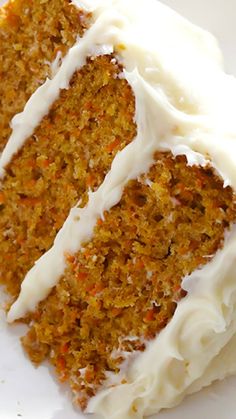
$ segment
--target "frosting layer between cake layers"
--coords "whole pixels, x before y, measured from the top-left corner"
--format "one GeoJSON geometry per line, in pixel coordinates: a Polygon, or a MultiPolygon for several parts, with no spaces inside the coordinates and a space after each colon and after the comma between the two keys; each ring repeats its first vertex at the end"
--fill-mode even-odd
{"type": "MultiPolygon", "coordinates": [[[[175,155],[186,155],[189,164],[205,165],[210,162],[228,185],[236,189],[236,128],[234,113],[236,102],[236,82],[234,78],[225,74],[222,69],[220,52],[214,39],[210,34],[196,27],[159,2],[152,0],[74,1],[73,4],[93,12],[94,21],[91,27],[69,52],[52,80],[48,80],[32,95],[23,112],[15,117],[12,122],[13,132],[0,160],[0,172],[3,179],[5,167],[47,113],[54,100],[59,96],[60,90],[69,86],[70,77],[85,63],[87,56],[95,56],[115,52],[124,67],[123,75],[132,87],[136,102],[137,135],[133,142],[116,155],[110,170],[101,186],[94,192],[90,192],[88,204],[83,208],[76,207],[72,209],[52,248],[39,259],[23,281],[20,295],[9,311],[8,320],[12,321],[23,316],[45,298],[64,272],[65,266],[65,252],[76,253],[83,243],[91,239],[97,219],[120,201],[126,182],[148,171],[153,162],[153,155],[156,150],[170,151],[175,155]]],[[[180,302],[171,322],[137,359],[127,367],[126,376],[127,383],[103,390],[89,402],[88,411],[101,413],[106,418],[117,418],[141,417],[177,403],[184,395],[222,376],[219,360],[235,334],[235,290],[233,269],[235,260],[236,235],[233,229],[224,246],[205,268],[194,273],[183,284],[189,290],[188,297],[180,302]]],[[[225,367],[227,373],[235,372],[235,364],[229,360],[225,367]]]]}

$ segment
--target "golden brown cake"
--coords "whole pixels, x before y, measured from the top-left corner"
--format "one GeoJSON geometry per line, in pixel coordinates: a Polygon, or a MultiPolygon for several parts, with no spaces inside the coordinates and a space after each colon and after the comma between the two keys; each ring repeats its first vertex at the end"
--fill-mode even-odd
{"type": "Polygon", "coordinates": [[[189,168],[184,158],[178,157],[174,159],[170,154],[156,153],[156,162],[147,175],[152,187],[146,184],[147,177],[143,176],[139,181],[131,181],[126,187],[120,203],[104,215],[104,221],[99,219],[94,232],[93,240],[84,245],[82,251],[74,255],[67,255],[67,266],[65,274],[46,300],[39,304],[38,308],[32,316],[33,324],[23,342],[25,348],[32,360],[37,363],[49,356],[56,369],[61,380],[69,380],[80,404],[85,408],[88,397],[93,396],[105,378],[107,371],[118,372],[123,359],[122,352],[143,351],[148,341],[154,338],[173,316],[178,302],[186,294],[181,288],[181,279],[209,261],[209,256],[215,253],[223,244],[224,230],[236,217],[236,210],[231,188],[223,189],[222,183],[209,169],[189,168]],[[85,375],[80,372],[86,368],[85,375]]]}

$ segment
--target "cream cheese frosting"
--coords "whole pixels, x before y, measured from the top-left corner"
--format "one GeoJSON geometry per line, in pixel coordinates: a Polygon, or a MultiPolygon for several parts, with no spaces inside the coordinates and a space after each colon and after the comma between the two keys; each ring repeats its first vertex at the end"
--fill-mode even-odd
{"type": "MultiPolygon", "coordinates": [[[[0,160],[0,175],[4,178],[4,169],[47,113],[63,88],[67,88],[73,73],[84,65],[87,56],[95,56],[114,52],[124,67],[123,75],[131,86],[135,96],[137,135],[134,141],[117,154],[103,183],[95,192],[90,192],[88,203],[83,209],[77,206],[71,210],[65,223],[55,240],[53,247],[38,260],[23,282],[20,294],[8,313],[8,322],[23,316],[45,298],[64,272],[65,266],[65,252],[74,253],[80,249],[83,243],[91,239],[97,219],[119,202],[124,188],[128,181],[148,171],[153,162],[153,155],[156,150],[167,150],[176,155],[186,155],[189,165],[197,164],[203,166],[210,162],[224,179],[225,185],[230,185],[236,190],[236,126],[234,112],[236,101],[236,79],[225,74],[222,68],[222,58],[216,42],[210,34],[196,27],[167,7],[155,0],[73,0],[74,5],[93,12],[94,21],[83,37],[71,49],[52,79],[47,81],[32,95],[23,112],[15,117],[12,122],[13,131],[0,160]]],[[[206,267],[193,273],[190,277],[184,279],[183,284],[188,291],[188,296],[180,302],[172,320],[159,336],[150,343],[144,353],[126,365],[126,384],[117,383],[111,387],[108,379],[105,388],[91,400],[88,406],[88,412],[95,412],[108,419],[140,418],[176,404],[187,394],[198,389],[223,375],[220,359],[234,345],[236,328],[236,284],[234,280],[234,271],[236,252],[236,232],[233,228],[231,234],[226,238],[224,246],[206,267]]],[[[227,373],[236,373],[235,363],[232,356],[227,359],[227,373]]]]}
{"type": "Polygon", "coordinates": [[[218,378],[222,378],[228,373],[236,373],[236,364],[232,347],[235,343],[236,321],[236,283],[235,279],[236,249],[235,227],[225,241],[225,245],[207,265],[193,273],[183,281],[183,287],[190,293],[179,303],[172,320],[154,341],[149,344],[144,353],[138,356],[130,365],[126,365],[125,377],[128,384],[120,384],[102,391],[90,401],[88,412],[96,412],[105,418],[118,419],[141,418],[145,415],[151,415],[163,408],[169,408],[180,402],[186,394],[196,391],[218,378]],[[222,357],[225,361],[222,367],[222,357]],[[225,352],[231,356],[225,356],[225,352]]]}
{"type": "Polygon", "coordinates": [[[22,285],[20,296],[11,309],[8,316],[9,322],[24,315],[29,310],[33,310],[41,299],[45,298],[63,273],[65,266],[64,252],[79,250],[82,242],[91,239],[96,219],[118,202],[128,180],[135,178],[148,170],[152,163],[152,155],[157,150],[169,150],[175,155],[182,154],[186,155],[189,164],[200,164],[204,166],[211,158],[213,165],[225,180],[225,184],[236,185],[236,155],[233,151],[235,145],[233,127],[233,113],[231,105],[236,96],[236,86],[235,79],[225,75],[221,67],[221,56],[214,38],[206,32],[196,27],[165,6],[153,0],[149,0],[149,8],[143,0],[135,0],[91,1],[81,2],[74,0],[74,4],[88,10],[92,7],[94,22],[83,38],[78,41],[63,60],[61,66],[52,80],[48,80],[32,95],[23,112],[15,117],[13,121],[20,121],[19,125],[13,126],[13,131],[0,160],[0,173],[4,174],[5,162],[10,160],[14,154],[27,138],[27,134],[49,110],[52,99],[58,97],[61,88],[66,88],[74,71],[82,66],[88,54],[99,55],[118,50],[120,60],[124,66],[123,76],[127,79],[135,95],[136,107],[137,138],[121,152],[115,158],[110,171],[102,184],[95,194],[91,193],[87,207],[83,210],[74,208],[69,215],[52,248],[42,256],[28,273],[22,285]],[[223,94],[227,95],[230,112],[222,101],[223,94]],[[82,211],[82,219],[87,218],[85,235],[82,221],[78,221],[82,211]],[[107,196],[116,194],[116,199],[108,200],[107,196]],[[143,24],[149,22],[148,26],[143,32],[143,24]],[[55,260],[61,260],[58,265],[55,260]],[[68,228],[71,233],[67,236],[68,228]],[[105,187],[106,194],[102,193],[105,187]]]}

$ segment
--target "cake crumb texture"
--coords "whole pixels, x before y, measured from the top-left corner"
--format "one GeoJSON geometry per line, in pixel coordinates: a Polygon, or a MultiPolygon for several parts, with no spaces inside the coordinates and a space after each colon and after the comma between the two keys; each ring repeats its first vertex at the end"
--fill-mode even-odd
{"type": "Polygon", "coordinates": [[[37,310],[29,319],[33,322],[27,336],[23,338],[23,344],[31,359],[37,364],[48,356],[56,369],[61,381],[69,380],[77,401],[84,409],[89,398],[95,394],[106,377],[106,371],[118,373],[125,356],[123,352],[143,351],[147,342],[155,337],[167,324],[173,316],[178,302],[186,293],[180,288],[183,277],[202,265],[206,264],[223,244],[224,232],[236,218],[235,198],[230,187],[223,188],[223,183],[210,168],[188,167],[185,157],[174,158],[168,153],[155,153],[155,163],[148,174],[129,182],[124,191],[121,201],[106,214],[104,220],[98,220],[92,240],[88,243],[75,255],[67,255],[68,266],[64,275],[46,300],[40,303],[37,310]]]}
{"type": "Polygon", "coordinates": [[[22,111],[27,101],[34,91],[44,82],[46,78],[51,76],[50,64],[55,58],[60,50],[63,56],[74,43],[78,34],[82,35],[85,29],[89,24],[89,15],[83,13],[71,4],[69,0],[11,0],[4,7],[0,8],[0,152],[3,149],[11,133],[9,124],[13,116],[22,111]]]}
{"type": "Polygon", "coordinates": [[[134,97],[127,81],[118,77],[122,69],[111,56],[102,56],[95,59],[90,59],[82,69],[74,74],[68,90],[62,90],[59,99],[55,101],[49,113],[8,166],[0,194],[0,233],[3,238],[0,243],[0,281],[14,297],[18,295],[21,283],[29,269],[33,266],[34,262],[52,246],[54,239],[67,217],[71,208],[81,199],[85,204],[88,189],[94,190],[100,185],[109,169],[115,154],[130,142],[136,134],[136,126],[134,122],[134,97]]]}

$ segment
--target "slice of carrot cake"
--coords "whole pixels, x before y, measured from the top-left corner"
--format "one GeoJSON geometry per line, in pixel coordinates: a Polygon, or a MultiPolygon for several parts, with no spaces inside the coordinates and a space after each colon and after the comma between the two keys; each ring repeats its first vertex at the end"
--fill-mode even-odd
{"type": "MultiPolygon", "coordinates": [[[[196,27],[156,0],[85,0],[61,1],[12,0],[0,11],[0,94],[1,98],[0,217],[0,281],[10,294],[8,321],[22,320],[28,323],[28,333],[21,340],[31,360],[37,364],[48,358],[54,366],[60,381],[70,383],[75,402],[87,413],[97,413],[107,419],[140,418],[176,404],[186,395],[222,377],[220,359],[236,331],[235,313],[236,299],[234,275],[236,236],[234,224],[236,220],[236,161],[235,157],[236,126],[233,113],[236,102],[236,80],[222,71],[220,53],[216,42],[210,34],[196,27]]],[[[235,372],[229,359],[224,375],[235,372]]]]}

